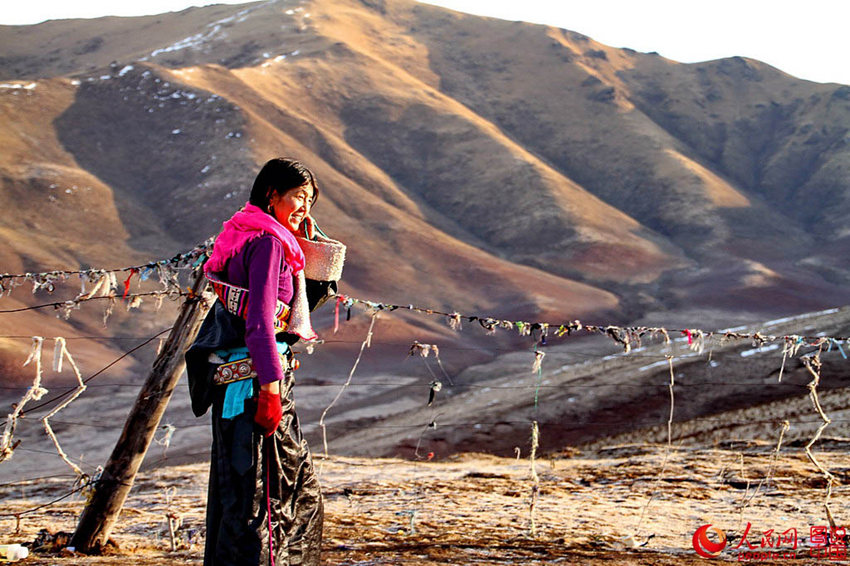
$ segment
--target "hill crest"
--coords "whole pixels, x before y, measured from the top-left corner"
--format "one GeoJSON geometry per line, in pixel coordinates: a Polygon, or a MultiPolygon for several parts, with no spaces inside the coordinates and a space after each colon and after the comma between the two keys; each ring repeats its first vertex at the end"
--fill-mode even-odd
{"type": "Polygon", "coordinates": [[[350,255],[344,285],[348,292],[389,301],[535,318],[609,316],[619,323],[688,308],[759,315],[793,313],[847,303],[850,272],[842,259],[850,249],[850,201],[846,197],[850,87],[803,82],[757,61],[739,57],[691,65],[601,44],[575,31],[467,15],[405,0],[278,1],[189,9],[171,15],[48,22],[34,26],[0,26],[3,130],[3,198],[17,219],[2,232],[8,265],[29,269],[123,262],[124,258],[167,256],[207,238],[244,200],[257,166],[274,154],[297,155],[317,171],[325,196],[315,213],[327,231],[349,243],[350,255]],[[60,191],[65,185],[90,188],[94,198],[60,191]],[[55,213],[34,205],[44,200],[55,203],[55,213]]]}

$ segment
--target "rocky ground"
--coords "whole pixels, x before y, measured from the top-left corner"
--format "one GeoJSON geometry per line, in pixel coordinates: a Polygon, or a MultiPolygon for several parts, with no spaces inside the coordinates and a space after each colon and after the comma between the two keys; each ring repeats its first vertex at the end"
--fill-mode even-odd
{"type": "MultiPolygon", "coordinates": [[[[332,457],[318,461],[326,503],[324,558],[326,564],[348,565],[423,564],[705,564],[692,547],[693,532],[706,523],[722,529],[730,540],[718,560],[735,561],[738,551],[749,543],[758,551],[765,531],[773,530],[774,536],[795,528],[798,536],[794,564],[825,563],[810,557],[810,527],[828,524],[824,510],[826,480],[799,449],[782,449],[777,456],[771,447],[757,446],[699,449],[660,445],[619,445],[585,453],[577,451],[535,459],[533,478],[531,460],[465,454],[440,462],[332,457]],[[752,525],[744,543],[740,540],[747,524],[752,525]]],[[[60,537],[58,547],[34,553],[25,563],[36,565],[198,564],[202,562],[207,465],[199,464],[161,468],[140,475],[112,536],[117,546],[108,556],[82,557],[69,551],[60,537]],[[169,514],[177,521],[173,540],[167,527],[169,514]]],[[[32,543],[43,528],[55,533],[72,531],[85,500],[79,494],[57,501],[71,489],[70,478],[54,478],[1,485],[0,542],[32,543]]],[[[850,468],[844,451],[820,451],[817,457],[836,478],[830,506],[838,524],[847,524],[846,506],[850,468]]]]}

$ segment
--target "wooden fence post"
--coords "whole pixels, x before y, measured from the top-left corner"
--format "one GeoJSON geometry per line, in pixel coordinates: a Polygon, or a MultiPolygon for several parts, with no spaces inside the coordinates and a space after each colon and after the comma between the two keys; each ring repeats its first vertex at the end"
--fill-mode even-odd
{"type": "Polygon", "coordinates": [[[128,494],[134,482],[135,476],[153,439],[169,400],[185,365],[184,354],[189,345],[194,341],[202,321],[210,306],[202,297],[208,284],[200,267],[191,286],[192,293],[185,301],[166,342],[154,363],[150,373],[125,423],[122,433],[82,514],[70,545],[80,552],[99,551],[106,544],[128,494]]]}

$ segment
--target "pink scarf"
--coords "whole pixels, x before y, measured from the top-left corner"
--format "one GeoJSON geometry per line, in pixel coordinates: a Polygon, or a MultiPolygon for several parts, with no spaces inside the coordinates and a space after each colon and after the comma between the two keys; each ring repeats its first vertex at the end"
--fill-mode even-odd
{"type": "Polygon", "coordinates": [[[245,207],[223,223],[223,229],[215,241],[213,252],[204,267],[204,273],[215,273],[223,271],[227,261],[241,250],[245,244],[265,233],[271,234],[281,242],[284,248],[285,260],[293,270],[293,274],[298,274],[305,266],[305,257],[293,233],[281,224],[274,218],[255,205],[246,202],[245,207]]]}

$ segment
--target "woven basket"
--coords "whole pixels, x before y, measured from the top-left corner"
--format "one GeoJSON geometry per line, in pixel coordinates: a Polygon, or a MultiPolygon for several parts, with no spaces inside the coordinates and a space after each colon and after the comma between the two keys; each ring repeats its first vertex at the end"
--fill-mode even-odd
{"type": "Polygon", "coordinates": [[[315,240],[309,240],[301,237],[297,237],[298,242],[305,256],[306,262],[304,270],[305,278],[321,281],[340,281],[345,258],[346,246],[340,242],[317,233],[315,240]]]}

